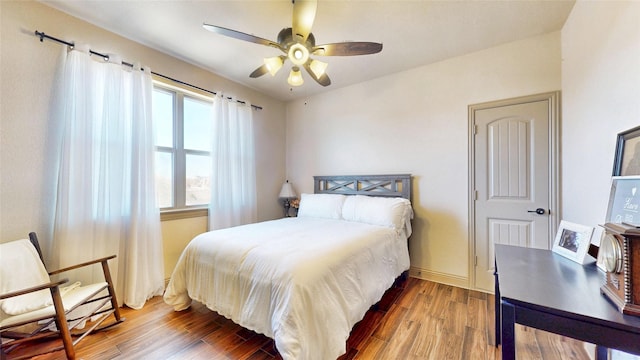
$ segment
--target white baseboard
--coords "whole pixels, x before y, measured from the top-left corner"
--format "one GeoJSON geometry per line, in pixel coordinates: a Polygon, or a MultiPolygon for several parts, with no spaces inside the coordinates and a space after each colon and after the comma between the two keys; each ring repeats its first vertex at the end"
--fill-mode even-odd
{"type": "Polygon", "coordinates": [[[437,272],[416,267],[412,266],[409,271],[409,275],[413,277],[421,279],[435,282],[467,289],[469,288],[469,281],[468,277],[454,275],[442,273],[437,272]]]}

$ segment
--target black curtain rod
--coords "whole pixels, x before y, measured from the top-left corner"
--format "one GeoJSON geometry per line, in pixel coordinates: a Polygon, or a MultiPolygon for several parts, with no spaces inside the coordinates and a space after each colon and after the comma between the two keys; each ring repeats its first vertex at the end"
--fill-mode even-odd
{"type": "MultiPolygon", "coordinates": [[[[151,70],[151,74],[155,75],[192,88],[205,92],[210,94],[217,95],[217,93],[185,82],[162,74],[152,71],[151,70]]],[[[75,46],[74,43],[68,42],[46,34],[43,32],[39,32],[37,29],[34,34],[39,37],[41,43],[45,38],[59,43],[64,44],[73,48],[75,46]]],[[[90,54],[96,55],[101,57],[108,61],[110,55],[100,53],[89,49],[90,54]]],[[[253,105],[252,103],[251,107],[257,110],[262,110],[262,106],[253,105]]],[[[122,64],[131,67],[135,66],[134,65],[125,61],[122,61],[122,64]]],[[[234,100],[237,102],[242,104],[246,104],[246,102],[241,100],[234,100]]],[[[231,100],[233,98],[229,97],[227,98],[231,100]]]]}

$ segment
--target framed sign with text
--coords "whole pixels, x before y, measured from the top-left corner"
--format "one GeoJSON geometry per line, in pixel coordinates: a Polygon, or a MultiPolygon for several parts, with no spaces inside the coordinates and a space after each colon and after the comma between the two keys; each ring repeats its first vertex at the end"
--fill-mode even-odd
{"type": "Polygon", "coordinates": [[[606,218],[606,222],[619,224],[623,223],[636,226],[640,226],[640,176],[617,176],[612,178],[611,189],[606,218]]]}

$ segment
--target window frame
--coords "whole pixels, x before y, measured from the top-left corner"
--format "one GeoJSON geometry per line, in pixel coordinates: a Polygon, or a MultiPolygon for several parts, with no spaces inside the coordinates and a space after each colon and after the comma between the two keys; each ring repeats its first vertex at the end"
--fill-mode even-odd
{"type": "Polygon", "coordinates": [[[154,146],[154,152],[160,152],[172,154],[172,207],[160,207],[161,216],[161,220],[168,220],[203,216],[207,216],[209,204],[186,205],[186,163],[187,155],[192,155],[211,156],[211,151],[184,149],[184,104],[185,98],[189,98],[213,104],[214,97],[200,93],[188,90],[183,87],[170,84],[165,81],[153,79],[153,91],[157,90],[171,94],[173,99],[173,112],[172,116],[173,134],[173,147],[161,146],[154,146]]]}

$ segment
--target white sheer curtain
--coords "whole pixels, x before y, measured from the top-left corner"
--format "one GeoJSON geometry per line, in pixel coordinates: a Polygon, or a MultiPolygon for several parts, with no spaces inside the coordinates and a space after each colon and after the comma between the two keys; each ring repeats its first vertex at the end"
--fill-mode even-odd
{"type": "MultiPolygon", "coordinates": [[[[111,55],[108,62],[90,57],[87,46],[79,45],[69,52],[61,64],[57,100],[52,119],[60,129],[60,146],[52,151],[59,151],[59,165],[52,258],[54,266],[65,266],[94,258],[116,254],[110,265],[119,301],[133,308],[141,308],[149,297],[162,294],[164,286],[164,268],[159,210],[155,205],[154,158],[151,105],[152,93],[152,82],[149,70],[141,71],[139,64],[132,68],[123,65],[117,56],[111,55]]],[[[96,281],[100,269],[95,269],[94,274],[78,273],[74,275],[82,282],[96,281]]]]}
{"type": "Polygon", "coordinates": [[[209,229],[213,230],[255,222],[257,218],[256,191],[255,158],[252,109],[249,103],[242,104],[233,99],[227,98],[219,91],[214,100],[213,109],[213,135],[211,156],[212,162],[211,199],[209,207],[209,229]]]}

